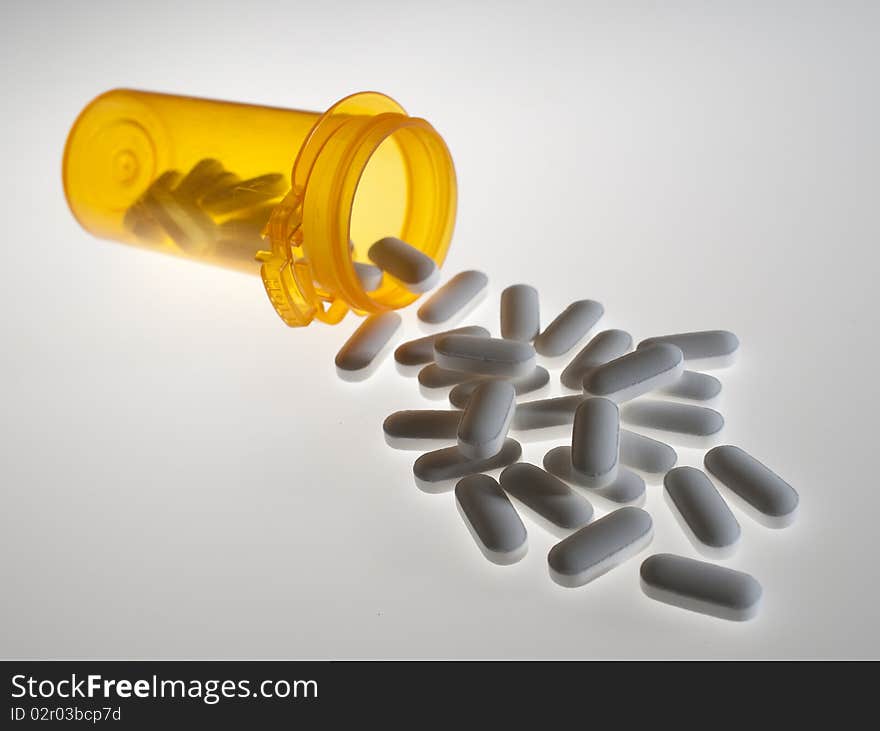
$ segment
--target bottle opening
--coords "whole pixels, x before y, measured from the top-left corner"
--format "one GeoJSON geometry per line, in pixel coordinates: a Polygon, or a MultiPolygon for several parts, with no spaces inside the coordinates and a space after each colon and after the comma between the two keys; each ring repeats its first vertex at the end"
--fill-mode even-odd
{"type": "Polygon", "coordinates": [[[302,154],[294,174],[294,182],[301,173],[300,165],[312,163],[304,182],[301,233],[303,255],[313,271],[316,292],[328,307],[317,311],[316,316],[326,321],[337,321],[342,304],[362,313],[375,313],[406,306],[419,296],[385,273],[380,286],[371,292],[360,279],[357,265],[369,265],[368,250],[376,240],[389,236],[400,238],[442,264],[450,241],[455,213],[455,175],[448,149],[434,129],[426,121],[408,116],[386,97],[368,93],[370,103],[383,98],[393,110],[355,114],[340,112],[344,102],[322,119],[307,146],[317,139],[322,147],[315,155],[302,154]]]}

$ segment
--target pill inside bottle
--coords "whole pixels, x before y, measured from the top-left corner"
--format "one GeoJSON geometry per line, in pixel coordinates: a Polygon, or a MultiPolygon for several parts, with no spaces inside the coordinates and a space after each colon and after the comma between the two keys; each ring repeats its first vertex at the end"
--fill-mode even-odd
{"type": "Polygon", "coordinates": [[[338,323],[349,310],[375,316],[407,305],[436,280],[450,243],[456,210],[456,181],[451,156],[442,138],[425,119],[409,116],[397,102],[377,92],[357,93],[338,102],[323,113],[121,89],[104,92],[85,107],[71,128],[66,144],[62,175],[68,204],[78,222],[95,236],[259,275],[273,308],[288,326],[304,326],[315,320],[338,323]],[[419,263],[416,282],[407,282],[382,272],[367,255],[375,241],[403,241],[419,263]]]}

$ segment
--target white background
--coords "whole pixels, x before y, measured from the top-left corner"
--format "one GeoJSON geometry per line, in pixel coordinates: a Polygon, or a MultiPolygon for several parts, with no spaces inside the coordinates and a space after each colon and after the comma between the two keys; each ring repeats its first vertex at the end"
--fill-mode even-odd
{"type": "MultiPolygon", "coordinates": [[[[874,3],[645,3],[212,3],[33,3],[2,6],[2,211],[0,507],[0,654],[7,657],[514,657],[876,657],[880,652],[877,622],[877,368],[878,10],[874,3]],[[554,540],[530,524],[530,554],[516,567],[498,568],[482,558],[457,514],[451,494],[424,495],[411,479],[414,454],[385,446],[380,423],[394,409],[435,407],[387,361],[372,380],[355,386],[336,379],[333,355],[358,322],[290,330],[273,314],[258,279],[97,240],[82,231],[67,210],[60,183],[62,144],[79,110],[95,95],[117,85],[317,110],[361,88],[382,90],[437,126],[453,152],[460,184],[460,213],[446,273],[476,266],[488,272],[494,291],[472,320],[497,329],[497,296],[505,285],[524,280],[540,289],[545,323],[573,298],[596,298],[607,306],[603,325],[627,328],[637,339],[662,332],[724,327],[740,334],[741,363],[723,373],[726,440],[745,447],[790,481],[801,494],[802,512],[793,528],[770,532],[740,513],[744,545],[727,565],[754,573],[766,590],[762,614],[750,624],[731,624],[655,603],[640,593],[636,559],[580,590],[562,589],[549,580],[545,556],[554,540]]],[[[646,505],[656,521],[653,550],[694,554],[654,484],[646,505]]],[[[536,463],[553,443],[525,445],[525,458],[536,463]]],[[[681,449],[681,464],[700,464],[701,452],[681,449]]],[[[416,335],[414,312],[405,313],[406,335],[416,335]]]]}

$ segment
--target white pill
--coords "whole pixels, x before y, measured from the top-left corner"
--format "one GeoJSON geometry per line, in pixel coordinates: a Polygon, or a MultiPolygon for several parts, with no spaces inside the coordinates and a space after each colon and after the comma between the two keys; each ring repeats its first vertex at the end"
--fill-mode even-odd
{"type": "Polygon", "coordinates": [[[677,381],[658,390],[659,395],[687,400],[704,402],[712,400],[718,396],[722,389],[722,383],[716,378],[708,374],[685,370],[677,381]]]}
{"type": "Polygon", "coordinates": [[[565,387],[579,392],[583,390],[583,383],[586,373],[597,367],[628,353],[633,348],[633,341],[630,334],[621,330],[612,329],[600,332],[577,354],[561,373],[560,380],[565,387]]]}
{"type": "MultiPolygon", "coordinates": [[[[536,366],[533,372],[526,376],[508,380],[514,387],[516,395],[521,395],[533,392],[547,385],[550,379],[549,372],[541,366],[536,366]]],[[[472,393],[481,383],[494,377],[488,376],[469,380],[458,384],[450,391],[449,396],[450,403],[457,408],[465,408],[472,393]]]]}
{"type": "Polygon", "coordinates": [[[425,323],[436,324],[444,322],[459,314],[475,302],[479,297],[487,292],[488,278],[483,272],[472,270],[458,273],[442,286],[421,305],[417,313],[419,319],[425,323]]]}
{"type": "Polygon", "coordinates": [[[517,341],[482,337],[470,335],[447,335],[434,340],[435,363],[442,368],[453,370],[465,371],[476,374],[512,377],[528,376],[535,368],[535,352],[531,344],[517,341]]]}
{"type": "Polygon", "coordinates": [[[495,455],[486,459],[471,459],[462,454],[457,446],[437,450],[423,454],[414,462],[413,471],[417,486],[426,492],[444,492],[452,486],[448,482],[471,474],[480,473],[507,466],[517,461],[522,453],[521,445],[515,439],[507,438],[501,450],[495,455]]]}
{"type": "Polygon", "coordinates": [[[598,496],[616,503],[641,505],[646,500],[645,483],[642,477],[631,470],[624,467],[618,467],[616,479],[611,483],[601,488],[591,488],[592,481],[573,468],[571,456],[571,446],[561,446],[550,450],[544,455],[543,466],[548,472],[572,485],[590,490],[589,494],[598,496]]]}
{"type": "Polygon", "coordinates": [[[467,326],[437,333],[403,343],[395,350],[394,357],[399,364],[406,366],[420,365],[430,363],[434,360],[434,343],[437,338],[452,334],[464,334],[488,337],[490,333],[485,328],[478,326],[467,326]]]}
{"type": "Polygon", "coordinates": [[[411,245],[395,237],[385,237],[374,243],[368,251],[368,257],[377,266],[399,282],[408,290],[415,293],[422,293],[428,291],[434,287],[439,279],[440,273],[433,259],[411,245]]]}
{"type": "MultiPolygon", "coordinates": [[[[421,386],[430,391],[444,389],[473,379],[473,374],[465,371],[457,370],[453,370],[442,368],[435,363],[430,363],[420,370],[418,376],[418,380],[421,386]]],[[[436,396],[431,395],[431,397],[436,398],[436,396]]]]}
{"type": "Polygon", "coordinates": [[[704,407],[680,403],[650,400],[644,400],[625,404],[621,411],[622,418],[628,423],[642,428],[656,430],[668,434],[673,441],[686,445],[703,446],[720,436],[724,423],[723,416],[715,410],[704,407]]]}
{"type": "Polygon", "coordinates": [[[354,261],[353,264],[356,276],[365,292],[372,292],[378,289],[382,283],[383,273],[381,269],[372,265],[366,263],[354,261]]]}
{"type": "Polygon", "coordinates": [[[514,429],[523,431],[568,425],[573,422],[574,414],[579,405],[583,402],[585,397],[578,395],[536,400],[524,403],[518,405],[512,425],[514,429]]]}
{"type": "Polygon", "coordinates": [[[759,610],[763,591],[759,582],[748,574],[725,567],[671,554],[655,554],[641,563],[640,574],[642,590],[648,597],[670,605],[724,619],[735,621],[745,621],[754,617],[759,610]]]}
{"type": "Polygon", "coordinates": [[[738,447],[730,445],[722,445],[708,451],[704,458],[704,466],[742,502],[741,507],[746,507],[749,514],[767,527],[780,528],[789,525],[795,518],[799,503],[798,493],[784,480],[756,459],[738,447]]]}
{"type": "Polygon", "coordinates": [[[204,193],[205,189],[226,172],[223,166],[217,159],[205,158],[196,163],[182,179],[174,190],[175,195],[181,200],[194,201],[204,193]]]}
{"type": "Polygon", "coordinates": [[[499,479],[502,489],[522,504],[526,515],[553,534],[563,536],[589,523],[593,515],[593,508],[590,502],[564,482],[538,467],[528,463],[520,462],[505,468],[499,479]]]}
{"type": "Polygon", "coordinates": [[[664,474],[674,467],[677,461],[677,453],[671,446],[659,441],[625,429],[620,429],[620,462],[633,469],[649,474],[664,474]]]}
{"type": "Polygon", "coordinates": [[[228,186],[213,190],[202,197],[200,201],[201,207],[213,215],[219,215],[241,210],[264,203],[285,193],[289,187],[289,179],[281,173],[271,173],[249,179],[236,181],[228,186]]]}
{"type": "Polygon", "coordinates": [[[673,334],[648,338],[639,343],[638,348],[660,343],[675,345],[681,349],[688,368],[695,370],[710,370],[714,368],[723,368],[735,362],[739,347],[739,340],[734,333],[723,330],[713,330],[673,334]]]}
{"type": "Polygon", "coordinates": [[[533,287],[523,284],[508,286],[501,294],[500,325],[502,338],[530,343],[538,334],[540,329],[540,321],[538,293],[533,287]]]}
{"type": "Polygon", "coordinates": [[[584,378],[584,390],[587,394],[605,397],[620,403],[673,383],[680,378],[683,371],[683,354],[675,345],[658,344],[636,350],[589,371],[584,378]]]}
{"type": "Polygon", "coordinates": [[[641,551],[650,544],[653,534],[652,519],[648,513],[636,507],[623,507],[580,529],[554,546],[548,554],[548,564],[551,576],[558,584],[568,587],[577,587],[590,582],[641,551]]]}
{"type": "Polygon", "coordinates": [[[383,429],[386,441],[390,446],[400,449],[418,449],[422,451],[453,442],[457,439],[458,428],[462,412],[455,410],[406,410],[396,412],[388,416],[383,423],[383,429]]]}
{"type": "Polygon", "coordinates": [[[481,474],[475,474],[461,479],[457,484],[454,492],[458,510],[476,543],[486,558],[493,563],[501,565],[510,565],[522,559],[527,554],[527,531],[511,502],[493,477],[481,474]]]}
{"type": "Polygon", "coordinates": [[[580,300],[571,304],[551,322],[543,332],[535,338],[534,345],[537,352],[542,355],[549,357],[554,357],[563,355],[576,345],[588,333],[604,314],[604,309],[601,304],[592,300],[580,300]]]}
{"type": "Polygon", "coordinates": [[[683,466],[674,469],[667,473],[664,480],[664,493],[671,508],[687,536],[698,551],[716,558],[725,557],[731,555],[740,538],[741,530],[739,524],[728,506],[708,477],[700,470],[687,466],[683,466]]]}
{"type": "Polygon", "coordinates": [[[581,475],[587,487],[602,488],[613,482],[617,476],[619,452],[619,409],[612,401],[602,398],[589,398],[579,405],[574,415],[571,448],[571,458],[573,469],[581,475]]]}
{"type": "Polygon", "coordinates": [[[459,449],[467,457],[474,459],[482,459],[490,457],[501,450],[512,419],[515,407],[515,391],[513,385],[507,381],[499,379],[490,379],[478,386],[474,391],[461,417],[457,434],[459,449]]]}
{"type": "Polygon", "coordinates": [[[381,361],[381,356],[391,341],[401,324],[401,317],[394,311],[368,317],[341,348],[336,357],[337,373],[345,380],[361,380],[369,376],[381,361]]]}

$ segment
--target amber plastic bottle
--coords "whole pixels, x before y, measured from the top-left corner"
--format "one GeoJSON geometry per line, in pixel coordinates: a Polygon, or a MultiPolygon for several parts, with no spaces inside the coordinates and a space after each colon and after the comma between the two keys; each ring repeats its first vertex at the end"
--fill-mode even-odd
{"type": "Polygon", "coordinates": [[[456,180],[451,156],[442,138],[426,120],[408,116],[401,106],[383,94],[367,91],[344,98],[324,114],[122,89],[97,96],[80,114],[69,133],[63,160],[63,183],[70,209],[83,227],[97,236],[199,260],[260,273],[271,303],[287,325],[300,327],[314,320],[336,323],[351,309],[366,314],[404,307],[417,297],[386,275],[380,288],[368,294],[360,284],[352,261],[365,261],[368,246],[383,236],[398,236],[442,264],[451,239],[456,210],[456,180]]]}

